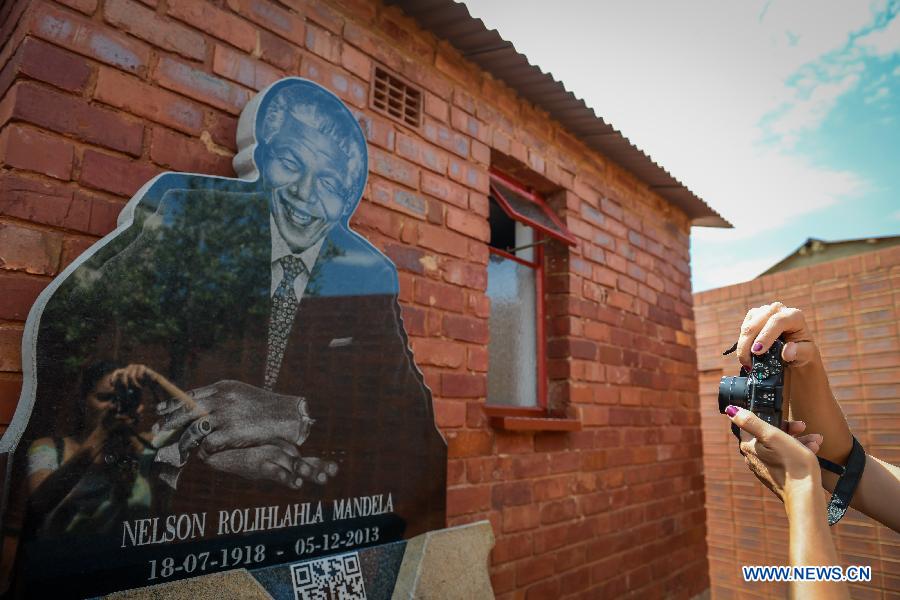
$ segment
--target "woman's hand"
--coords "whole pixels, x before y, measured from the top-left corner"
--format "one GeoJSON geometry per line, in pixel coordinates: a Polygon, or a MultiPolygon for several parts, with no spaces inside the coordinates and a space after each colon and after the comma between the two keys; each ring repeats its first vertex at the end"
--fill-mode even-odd
{"type": "Polygon", "coordinates": [[[773,303],[750,309],[744,319],[741,328],[737,349],[737,358],[744,367],[751,367],[751,355],[763,355],[780,336],[786,344],[782,351],[782,358],[794,368],[804,367],[811,362],[822,362],[817,346],[812,340],[811,334],[801,310],[787,307],[778,301],[773,303]]]}
{"type": "Polygon", "coordinates": [[[119,383],[125,386],[129,386],[137,388],[142,388],[145,383],[153,382],[157,382],[163,377],[150,368],[142,364],[135,364],[133,363],[112,372],[111,379],[113,385],[119,383]]]}
{"type": "Polygon", "coordinates": [[[806,426],[801,422],[788,422],[788,434],[763,421],[750,411],[730,405],[725,412],[742,431],[740,448],[746,463],[755,476],[783,502],[801,485],[804,491],[813,486],[817,489],[821,484],[821,477],[818,463],[815,456],[822,442],[822,436],[818,434],[809,434],[794,438],[789,433],[796,435],[802,434],[806,426]]]}
{"type": "Polygon", "coordinates": [[[764,354],[779,337],[786,343],[781,354],[788,367],[785,374],[784,397],[792,419],[801,420],[807,424],[807,431],[821,434],[824,438],[819,455],[838,464],[844,464],[852,448],[852,437],[846,420],[831,391],[826,372],[817,346],[813,339],[802,310],[787,307],[778,301],[749,310],[742,324],[737,351],[738,360],[745,366],[751,365],[751,356],[764,354]]]}

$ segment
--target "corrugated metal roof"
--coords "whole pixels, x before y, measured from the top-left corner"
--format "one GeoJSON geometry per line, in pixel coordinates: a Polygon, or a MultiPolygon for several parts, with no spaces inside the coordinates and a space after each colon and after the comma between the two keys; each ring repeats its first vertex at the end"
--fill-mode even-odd
{"type": "Polygon", "coordinates": [[[537,66],[531,64],[526,56],[517,51],[511,42],[503,39],[496,30],[488,30],[481,19],[473,18],[465,5],[451,0],[386,0],[387,4],[397,6],[416,20],[425,29],[447,41],[461,52],[463,56],[512,88],[522,97],[544,110],[589,147],[601,153],[632,173],[662,197],[681,209],[691,218],[694,225],[714,227],[731,227],[731,225],[706,203],[604,120],[549,73],[545,73],[537,66]]]}

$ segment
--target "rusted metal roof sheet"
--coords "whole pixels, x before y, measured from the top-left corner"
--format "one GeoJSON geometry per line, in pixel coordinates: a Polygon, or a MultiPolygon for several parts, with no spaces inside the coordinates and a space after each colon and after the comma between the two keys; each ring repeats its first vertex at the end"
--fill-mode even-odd
{"type": "Polygon", "coordinates": [[[707,204],[598,115],[550,74],[531,64],[526,56],[516,51],[512,43],[502,38],[496,30],[488,30],[481,19],[473,18],[465,5],[451,0],[386,0],[387,4],[396,6],[415,19],[425,29],[448,42],[461,52],[464,57],[511,87],[521,96],[542,109],[587,145],[631,172],[654,191],[687,214],[695,225],[702,226],[731,228],[730,224],[707,204]]]}

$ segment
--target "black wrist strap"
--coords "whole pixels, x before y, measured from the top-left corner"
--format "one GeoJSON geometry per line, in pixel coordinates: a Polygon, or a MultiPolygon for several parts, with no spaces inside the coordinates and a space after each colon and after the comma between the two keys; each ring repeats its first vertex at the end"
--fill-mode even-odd
{"type": "Polygon", "coordinates": [[[864,471],[866,460],[866,454],[862,446],[854,436],[853,445],[845,467],[841,466],[822,458],[818,458],[819,463],[822,468],[838,475],[839,478],[827,507],[827,513],[829,525],[833,526],[843,517],[850,505],[853,496],[864,471]]]}

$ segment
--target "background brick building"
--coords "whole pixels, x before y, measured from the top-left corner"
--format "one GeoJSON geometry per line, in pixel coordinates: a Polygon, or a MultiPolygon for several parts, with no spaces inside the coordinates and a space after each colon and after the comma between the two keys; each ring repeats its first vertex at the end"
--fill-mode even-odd
{"type": "MultiPolygon", "coordinates": [[[[12,0],[0,7],[0,392],[0,422],[9,423],[21,389],[20,347],[24,321],[36,296],[72,259],[113,228],[122,204],[149,178],[165,169],[231,176],[237,116],[254,91],[287,74],[315,80],[340,96],[358,114],[370,143],[370,179],[352,225],[394,260],[400,271],[402,310],[415,355],[434,394],[437,423],[449,443],[448,524],[489,519],[497,537],[490,570],[498,597],[655,597],[691,598],[708,588],[700,426],[688,247],[691,223],[724,224],[717,215],[599,119],[590,115],[595,137],[573,133],[532,101],[551,88],[573,103],[575,99],[545,74],[514,89],[469,60],[456,47],[393,7],[363,0],[263,2],[254,0],[12,0]],[[543,251],[548,411],[557,420],[493,420],[485,413],[490,303],[486,293],[490,233],[489,169],[499,168],[542,195],[578,242],[573,246],[551,241],[543,251]],[[419,92],[422,102],[414,124],[397,122],[370,106],[376,67],[419,92]],[[615,161],[596,147],[624,148],[615,161]]],[[[459,23],[470,30],[484,27],[464,14],[459,23]]],[[[466,11],[450,2],[436,2],[436,9],[466,11]]]]}
{"type": "MultiPolygon", "coordinates": [[[[712,598],[784,598],[787,584],[742,582],[740,565],[787,565],[788,537],[783,505],[746,469],[724,416],[719,414],[716,399],[719,377],[737,373],[735,357],[721,357],[722,352],[733,344],[747,309],[776,300],[803,310],[824,358],[833,391],[848,419],[852,431],[870,454],[900,465],[900,338],[897,327],[900,315],[900,247],[896,246],[760,277],[749,282],[695,294],[706,493],[710,573],[712,598]]],[[[874,578],[870,584],[850,586],[853,599],[900,599],[900,535],[851,509],[832,531],[842,565],[871,565],[874,578]]]]}

